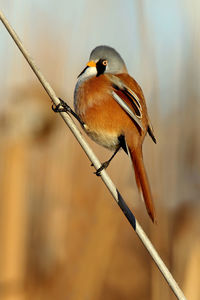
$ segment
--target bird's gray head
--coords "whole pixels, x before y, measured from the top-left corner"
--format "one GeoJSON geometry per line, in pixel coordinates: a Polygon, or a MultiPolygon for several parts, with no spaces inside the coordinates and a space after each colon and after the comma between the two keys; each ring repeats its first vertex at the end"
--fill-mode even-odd
{"type": "Polygon", "coordinates": [[[82,77],[100,76],[102,74],[109,73],[113,74],[126,73],[127,71],[126,66],[122,58],[119,54],[115,49],[108,46],[98,46],[91,52],[90,56],[89,61],[86,67],[81,73],[79,76],[82,77]]]}

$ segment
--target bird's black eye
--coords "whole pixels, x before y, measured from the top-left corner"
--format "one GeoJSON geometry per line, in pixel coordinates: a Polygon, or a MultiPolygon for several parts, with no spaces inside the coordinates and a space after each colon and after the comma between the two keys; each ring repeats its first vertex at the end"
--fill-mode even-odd
{"type": "Polygon", "coordinates": [[[103,59],[100,59],[96,64],[97,71],[97,75],[96,75],[97,77],[104,73],[106,69],[107,64],[108,64],[107,60],[103,59]]]}
{"type": "Polygon", "coordinates": [[[108,62],[107,60],[103,60],[102,63],[104,66],[107,66],[108,62]]]}

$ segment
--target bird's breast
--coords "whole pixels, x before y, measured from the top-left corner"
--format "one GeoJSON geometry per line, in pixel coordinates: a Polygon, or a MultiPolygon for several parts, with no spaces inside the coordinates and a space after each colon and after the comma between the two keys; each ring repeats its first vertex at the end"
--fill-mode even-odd
{"type": "Polygon", "coordinates": [[[119,143],[118,135],[114,133],[110,133],[104,130],[99,130],[87,128],[86,131],[89,137],[94,141],[100,145],[110,150],[116,150],[117,147],[118,149],[119,143]]]}
{"type": "Polygon", "coordinates": [[[78,82],[75,89],[74,98],[74,104],[75,110],[81,119],[86,125],[85,130],[90,137],[96,142],[101,145],[112,150],[116,149],[119,144],[118,137],[125,134],[129,128],[133,133],[137,131],[137,129],[130,117],[127,114],[114,99],[111,93],[113,89],[112,83],[110,81],[106,76],[102,75],[98,77],[92,77],[86,80],[82,80],[78,82]]]}

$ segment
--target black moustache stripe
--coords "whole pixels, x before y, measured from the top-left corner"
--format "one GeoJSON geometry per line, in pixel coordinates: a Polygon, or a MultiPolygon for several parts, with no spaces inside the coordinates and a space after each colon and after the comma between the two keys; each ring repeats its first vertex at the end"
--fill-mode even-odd
{"type": "Polygon", "coordinates": [[[88,67],[87,65],[78,76],[77,78],[78,78],[85,72],[88,67]]]}
{"type": "Polygon", "coordinates": [[[99,76],[105,72],[106,66],[102,64],[104,63],[101,63],[104,61],[101,59],[96,63],[97,73],[96,77],[98,77],[99,76]]]}

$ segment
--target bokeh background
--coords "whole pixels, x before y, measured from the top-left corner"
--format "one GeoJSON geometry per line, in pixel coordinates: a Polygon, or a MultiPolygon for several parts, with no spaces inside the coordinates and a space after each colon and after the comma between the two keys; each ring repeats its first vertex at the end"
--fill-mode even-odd
{"type": "MultiPolygon", "coordinates": [[[[83,300],[176,299],[144,248],[99,178],[93,175],[93,169],[85,155],[60,117],[52,112],[50,101],[36,78],[3,26],[0,24],[0,208],[0,300],[44,300],[48,299],[71,300],[83,300]]],[[[130,73],[142,86],[158,142],[155,146],[147,136],[144,146],[144,155],[157,211],[157,225],[152,225],[137,192],[132,168],[128,158],[122,151],[107,170],[110,175],[188,298],[194,300],[200,299],[200,135],[200,2],[196,0],[143,1],[139,0],[126,1],[114,0],[107,1],[81,0],[70,1],[32,0],[0,0],[0,7],[18,34],[39,67],[58,95],[73,105],[73,91],[77,76],[88,61],[90,51],[96,46],[102,44],[110,45],[117,49],[126,62],[130,73]]],[[[88,141],[103,162],[111,153],[88,141]]]]}

